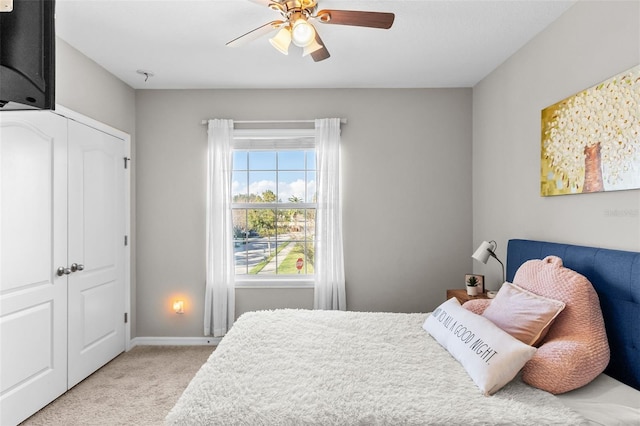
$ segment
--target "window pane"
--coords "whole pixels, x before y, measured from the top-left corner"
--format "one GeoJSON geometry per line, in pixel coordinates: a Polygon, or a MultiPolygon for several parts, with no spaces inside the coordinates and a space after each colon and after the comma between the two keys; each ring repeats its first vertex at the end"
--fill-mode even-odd
{"type": "Polygon", "coordinates": [[[315,209],[300,209],[292,212],[289,238],[290,236],[290,247],[286,257],[282,259],[282,265],[278,273],[285,274],[308,275],[314,273],[314,256],[315,252],[314,247],[315,209]]]}
{"type": "Polygon", "coordinates": [[[304,213],[305,217],[304,216],[305,222],[304,221],[305,228],[305,239],[310,240],[315,240],[315,231],[316,209],[306,209],[304,213]]]}
{"type": "Polygon", "coordinates": [[[288,231],[292,239],[303,239],[305,235],[305,209],[292,209],[288,211],[288,216],[289,220],[288,231]]]}
{"type": "Polygon", "coordinates": [[[275,233],[275,211],[270,209],[234,209],[233,215],[234,221],[234,237],[238,234],[239,238],[234,238],[234,249],[235,254],[236,274],[259,274],[270,262],[275,255],[276,242],[275,233]]]}
{"type": "Polygon", "coordinates": [[[317,169],[316,162],[316,158],[315,151],[311,150],[310,151],[306,151],[306,169],[309,170],[315,170],[317,169]]]}
{"type": "Polygon", "coordinates": [[[314,268],[314,247],[315,209],[233,209],[234,237],[234,248],[236,271],[236,275],[306,275],[313,274],[314,268]]]}
{"type": "Polygon", "coordinates": [[[276,170],[276,152],[270,151],[250,151],[249,154],[249,168],[252,170],[276,170]]]}
{"type": "Polygon", "coordinates": [[[283,202],[303,202],[305,198],[305,173],[302,171],[297,172],[286,171],[278,173],[278,199],[283,202]]]}
{"type": "Polygon", "coordinates": [[[253,172],[252,170],[249,174],[249,193],[257,197],[251,197],[253,202],[277,202],[276,193],[277,190],[276,185],[276,171],[262,172],[253,172]]]}
{"type": "Polygon", "coordinates": [[[282,151],[278,153],[278,170],[304,170],[305,166],[305,151],[282,151]]]}
{"type": "Polygon", "coordinates": [[[233,223],[234,253],[236,269],[236,274],[246,274],[248,262],[247,257],[248,253],[247,246],[248,242],[247,240],[248,236],[247,213],[246,209],[235,209],[232,211],[233,223]]]}
{"type": "Polygon", "coordinates": [[[232,159],[233,163],[233,170],[247,170],[248,166],[247,157],[248,153],[245,151],[235,151],[234,150],[232,159]]]}
{"type": "Polygon", "coordinates": [[[257,233],[259,237],[263,238],[270,237],[274,237],[276,233],[276,211],[273,209],[250,209],[248,212],[248,220],[249,228],[257,233]]]}
{"type": "Polygon", "coordinates": [[[248,173],[245,171],[240,172],[234,171],[232,174],[232,202],[248,202],[248,185],[247,181],[248,177],[248,173]]]}
{"type": "Polygon", "coordinates": [[[232,213],[233,221],[233,226],[234,232],[233,234],[234,240],[244,240],[247,238],[250,227],[248,226],[247,209],[233,209],[232,213]]]}
{"type": "Polygon", "coordinates": [[[277,257],[278,261],[277,266],[278,275],[307,275],[313,273],[313,265],[309,260],[307,248],[309,244],[302,241],[291,240],[286,242],[286,246],[281,250],[279,252],[277,257]]]}
{"type": "Polygon", "coordinates": [[[316,196],[316,171],[309,171],[306,175],[307,184],[305,201],[310,203],[314,203],[317,201],[316,196]]]}

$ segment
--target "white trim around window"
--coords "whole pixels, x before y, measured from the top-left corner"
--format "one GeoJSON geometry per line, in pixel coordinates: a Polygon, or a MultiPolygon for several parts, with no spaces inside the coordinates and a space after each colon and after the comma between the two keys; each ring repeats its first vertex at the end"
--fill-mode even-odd
{"type": "Polygon", "coordinates": [[[308,278],[300,278],[285,276],[278,276],[273,278],[251,277],[239,279],[236,275],[235,288],[254,289],[286,289],[297,288],[304,289],[308,288],[310,289],[314,288],[314,277],[308,278]]]}

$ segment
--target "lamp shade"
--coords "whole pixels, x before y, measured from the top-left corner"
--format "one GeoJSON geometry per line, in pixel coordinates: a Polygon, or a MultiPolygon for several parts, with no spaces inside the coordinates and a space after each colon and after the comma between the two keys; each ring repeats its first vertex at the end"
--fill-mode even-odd
{"type": "Polygon", "coordinates": [[[317,42],[314,37],[314,39],[311,43],[303,48],[303,57],[308,55],[322,48],[323,46],[318,43],[317,42]]]}
{"type": "Polygon", "coordinates": [[[291,33],[289,28],[282,28],[273,38],[269,39],[271,45],[283,54],[288,55],[288,51],[291,41],[291,33]]]}
{"type": "Polygon", "coordinates": [[[491,254],[491,251],[494,250],[494,246],[489,242],[483,241],[476,251],[473,253],[472,258],[482,263],[486,264],[491,254]]]}
{"type": "Polygon", "coordinates": [[[309,46],[313,42],[315,41],[315,30],[313,26],[303,18],[299,18],[293,23],[291,31],[291,37],[293,42],[296,46],[303,47],[309,46]]]}

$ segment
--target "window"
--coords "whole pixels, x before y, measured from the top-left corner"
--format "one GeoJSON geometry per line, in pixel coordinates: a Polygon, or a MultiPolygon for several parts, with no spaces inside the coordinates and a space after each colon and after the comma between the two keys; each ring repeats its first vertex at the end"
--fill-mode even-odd
{"type": "Polygon", "coordinates": [[[206,243],[205,335],[223,336],[235,320],[235,287],[259,286],[314,287],[314,309],[346,309],[346,300],[342,236],[342,211],[340,199],[340,118],[314,119],[314,129],[279,129],[273,130],[237,129],[232,119],[208,119],[206,243]],[[295,270],[285,265],[295,259],[295,270]]]}
{"type": "Polygon", "coordinates": [[[314,272],[314,250],[316,205],[316,156],[313,144],[314,137],[273,139],[256,139],[255,135],[247,139],[242,139],[242,132],[237,132],[234,142],[232,161],[231,201],[236,282],[254,283],[275,278],[296,281],[312,280],[314,272]]]}

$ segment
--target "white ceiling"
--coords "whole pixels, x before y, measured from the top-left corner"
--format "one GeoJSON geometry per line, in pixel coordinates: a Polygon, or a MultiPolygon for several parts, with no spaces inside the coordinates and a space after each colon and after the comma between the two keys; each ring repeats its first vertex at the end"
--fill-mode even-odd
{"type": "Polygon", "coordinates": [[[507,0],[490,1],[434,0],[319,0],[319,8],[393,12],[397,16],[392,28],[387,30],[335,25],[316,24],[316,27],[331,55],[329,59],[316,63],[309,57],[301,57],[299,49],[292,45],[288,56],[283,55],[270,46],[267,36],[239,48],[227,48],[224,43],[281,16],[267,7],[245,0],[56,0],[56,27],[57,35],[135,89],[186,88],[401,88],[472,87],[573,5],[577,1],[507,0]],[[136,73],[139,68],[155,73],[146,83],[143,76],[136,73]]]}

